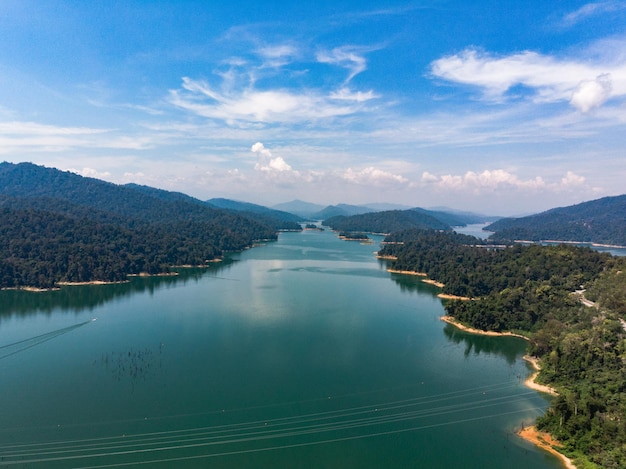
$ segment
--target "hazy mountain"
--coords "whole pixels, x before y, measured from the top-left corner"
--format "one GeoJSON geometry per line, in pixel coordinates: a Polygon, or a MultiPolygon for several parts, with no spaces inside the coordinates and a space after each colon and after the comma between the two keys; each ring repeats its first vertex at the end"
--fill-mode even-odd
{"type": "Polygon", "coordinates": [[[371,211],[381,211],[402,210],[406,210],[412,208],[411,206],[399,204],[389,203],[368,203],[362,205],[373,210],[371,211]]]}
{"type": "Polygon", "coordinates": [[[474,224],[492,222],[500,218],[497,217],[482,215],[469,212],[458,211],[442,208],[441,210],[417,208],[413,208],[412,210],[430,215],[451,226],[464,226],[470,224],[474,224]]]}
{"type": "Polygon", "coordinates": [[[287,212],[298,215],[305,218],[311,218],[311,215],[317,213],[325,207],[323,205],[307,202],[296,199],[292,201],[283,203],[277,204],[271,207],[273,209],[287,212]]]}
{"type": "Polygon", "coordinates": [[[312,215],[315,219],[324,220],[332,217],[339,216],[351,216],[366,213],[376,212],[376,210],[369,207],[345,204],[340,204],[336,205],[332,205],[328,206],[312,215]]]}
{"type": "Polygon", "coordinates": [[[223,198],[214,198],[207,201],[206,203],[214,207],[237,212],[256,220],[268,223],[280,230],[301,230],[300,224],[305,219],[293,213],[271,209],[260,205],[223,198]]]}
{"type": "Polygon", "coordinates": [[[591,242],[603,244],[609,244],[626,245],[626,195],[607,197],[570,206],[556,208],[534,215],[517,218],[504,218],[493,223],[484,229],[495,232],[490,238],[508,240],[528,240],[532,241],[549,240],[591,242]]]}

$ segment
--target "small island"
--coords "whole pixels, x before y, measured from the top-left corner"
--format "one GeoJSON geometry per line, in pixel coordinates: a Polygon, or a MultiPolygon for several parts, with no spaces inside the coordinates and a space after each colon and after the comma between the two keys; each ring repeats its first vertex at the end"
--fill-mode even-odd
{"type": "Polygon", "coordinates": [[[304,228],[305,230],[314,231],[325,231],[323,230],[325,229],[320,226],[313,224],[310,223],[306,224],[304,228]]]}
{"type": "Polygon", "coordinates": [[[339,238],[343,240],[350,241],[357,241],[370,243],[372,242],[368,235],[364,233],[348,232],[340,232],[339,234],[339,238]]]}

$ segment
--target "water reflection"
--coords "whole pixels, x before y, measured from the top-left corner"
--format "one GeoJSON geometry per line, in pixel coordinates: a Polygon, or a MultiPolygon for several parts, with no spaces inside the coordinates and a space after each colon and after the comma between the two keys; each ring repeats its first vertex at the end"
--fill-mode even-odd
{"type": "Polygon", "coordinates": [[[136,277],[131,278],[129,282],[115,284],[95,285],[66,286],[54,291],[35,292],[19,290],[8,290],[0,291],[0,321],[16,316],[24,317],[30,315],[43,313],[49,315],[55,312],[71,312],[78,313],[100,307],[108,302],[135,294],[147,292],[152,295],[158,289],[167,288],[177,285],[184,285],[190,282],[197,283],[203,276],[211,276],[221,280],[221,275],[230,269],[234,261],[227,259],[222,262],[213,264],[207,268],[190,268],[176,269],[178,275],[168,276],[136,277]]]}
{"type": "Polygon", "coordinates": [[[482,353],[501,356],[511,365],[515,363],[517,357],[524,353],[527,345],[523,339],[512,337],[495,337],[476,334],[465,332],[447,323],[443,330],[444,334],[448,339],[456,344],[465,343],[465,357],[471,354],[478,355],[482,353]]]}
{"type": "Polygon", "coordinates": [[[390,277],[400,288],[403,293],[423,293],[435,295],[441,291],[441,289],[428,283],[423,282],[424,277],[413,275],[391,273],[390,277]]]}

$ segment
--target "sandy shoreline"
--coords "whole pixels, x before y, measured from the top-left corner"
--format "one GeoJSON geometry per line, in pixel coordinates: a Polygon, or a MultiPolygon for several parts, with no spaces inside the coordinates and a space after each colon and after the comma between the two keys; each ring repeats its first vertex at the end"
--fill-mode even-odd
{"type": "Polygon", "coordinates": [[[57,282],[56,285],[63,286],[75,286],[96,285],[107,285],[127,283],[129,282],[128,280],[120,281],[102,281],[94,280],[96,281],[74,282],[57,282]]]}
{"type": "Polygon", "coordinates": [[[460,323],[450,316],[442,316],[441,319],[443,321],[454,326],[463,331],[476,334],[490,336],[500,336],[517,337],[529,341],[528,337],[522,335],[509,332],[504,332],[486,331],[472,328],[464,325],[460,323]]]}
{"type": "MultiPolygon", "coordinates": [[[[392,273],[417,276],[422,277],[427,277],[427,274],[423,272],[409,271],[401,270],[387,269],[387,272],[392,273]]],[[[439,293],[437,296],[442,299],[449,299],[468,300],[472,298],[455,295],[443,293],[439,293]]],[[[435,286],[439,288],[442,288],[446,285],[433,279],[423,278],[422,282],[435,286]]]]}
{"type": "Polygon", "coordinates": [[[437,287],[442,288],[446,285],[442,283],[431,279],[423,279],[422,282],[433,285],[437,287]]]}
{"type": "MultiPolygon", "coordinates": [[[[562,445],[548,433],[539,431],[533,426],[522,428],[517,434],[523,439],[532,443],[538,447],[555,455],[560,458],[566,469],[577,469],[571,460],[554,448],[562,445]]],[[[525,386],[537,391],[553,395],[557,395],[556,390],[548,386],[536,383],[535,380],[540,370],[540,366],[536,357],[526,355],[522,358],[531,364],[536,371],[524,381],[525,386]]],[[[444,316],[440,319],[464,331],[477,334],[491,336],[510,336],[519,337],[529,341],[527,337],[521,335],[508,332],[501,333],[490,331],[485,331],[468,327],[461,324],[453,318],[449,316],[444,316]]]]}
{"type": "Polygon", "coordinates": [[[524,384],[528,387],[535,390],[549,394],[554,395],[558,394],[555,389],[549,386],[538,383],[535,380],[538,375],[541,368],[536,357],[526,355],[522,358],[531,364],[535,370],[535,372],[525,380],[524,384]]]}
{"type": "Polygon", "coordinates": [[[458,300],[469,301],[473,298],[461,296],[449,294],[441,293],[440,293],[436,296],[442,299],[449,299],[458,300]]]}
{"type": "Polygon", "coordinates": [[[517,434],[523,439],[532,443],[538,447],[560,458],[565,468],[570,469],[577,469],[572,460],[558,451],[555,447],[563,446],[558,441],[553,439],[550,434],[537,430],[535,426],[530,426],[521,429],[517,434]]]}
{"type": "Polygon", "coordinates": [[[416,276],[425,277],[427,276],[427,274],[422,272],[410,271],[401,270],[387,269],[387,272],[392,273],[408,275],[412,275],[416,276]]]}

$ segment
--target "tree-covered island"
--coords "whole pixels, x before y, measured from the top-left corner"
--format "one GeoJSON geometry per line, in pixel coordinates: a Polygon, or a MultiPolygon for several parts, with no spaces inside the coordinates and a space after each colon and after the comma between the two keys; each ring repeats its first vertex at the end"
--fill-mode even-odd
{"type": "Polygon", "coordinates": [[[464,235],[423,230],[409,230],[389,235],[378,256],[389,258],[393,270],[421,272],[443,284],[443,293],[473,298],[468,301],[456,300],[446,301],[446,313],[462,324],[485,331],[516,332],[529,338],[529,354],[538,357],[542,369],[537,380],[556,389],[558,394],[552,401],[548,411],[536,421],[538,428],[548,432],[564,444],[559,450],[573,458],[578,468],[626,468],[626,321],[626,259],[571,245],[544,246],[538,245],[512,245],[508,247],[487,247],[483,241],[464,235]]]}

